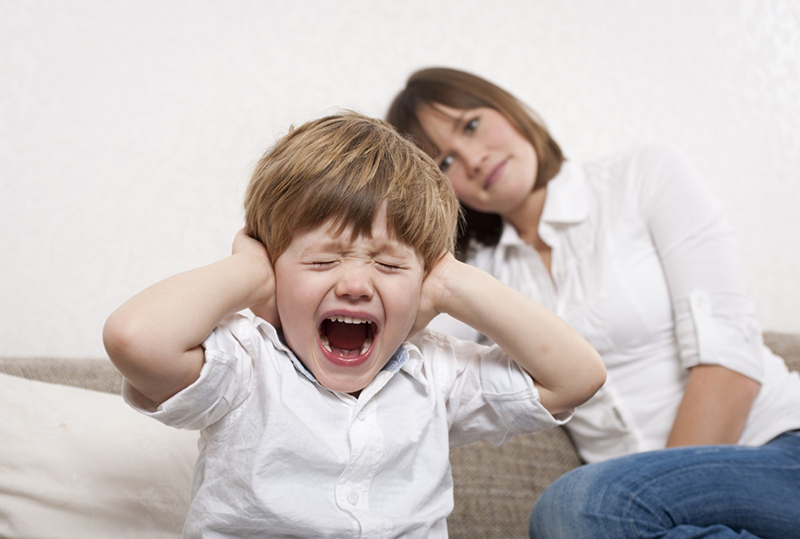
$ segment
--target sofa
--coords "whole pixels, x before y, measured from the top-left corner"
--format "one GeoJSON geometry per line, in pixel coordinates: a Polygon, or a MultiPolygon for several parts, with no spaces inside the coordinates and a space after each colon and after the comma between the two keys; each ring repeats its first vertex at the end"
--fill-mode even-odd
{"type": "MultiPolygon", "coordinates": [[[[131,410],[119,396],[121,377],[107,359],[36,359],[0,358],[0,537],[17,539],[80,538],[178,538],[189,501],[193,465],[197,452],[197,433],[168,428],[131,410]]],[[[456,506],[447,523],[452,538],[527,538],[527,520],[534,503],[543,490],[560,475],[582,464],[564,428],[557,428],[531,435],[516,437],[500,448],[482,442],[451,450],[451,457],[456,506]]],[[[765,333],[765,343],[794,370],[800,370],[800,334],[765,333]]]]}

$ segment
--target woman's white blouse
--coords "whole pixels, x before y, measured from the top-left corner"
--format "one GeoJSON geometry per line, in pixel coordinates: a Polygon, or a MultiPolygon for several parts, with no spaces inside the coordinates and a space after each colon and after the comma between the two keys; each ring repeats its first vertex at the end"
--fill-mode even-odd
{"type": "MultiPolygon", "coordinates": [[[[764,346],[747,285],[734,232],[719,201],[712,194],[699,174],[682,155],[668,148],[644,147],[585,164],[564,163],[560,172],[549,184],[538,234],[552,248],[551,277],[537,252],[519,238],[513,226],[506,223],[498,246],[473,249],[467,260],[544,305],[565,319],[601,353],[608,370],[608,381],[595,397],[578,409],[567,427],[585,461],[597,461],[629,453],[664,448],[692,366],[700,364],[719,364],[763,384],[739,443],[759,446],[784,431],[800,427],[800,378],[764,346]]],[[[480,338],[474,331],[450,318],[438,317],[432,327],[466,338],[480,338]]]]}

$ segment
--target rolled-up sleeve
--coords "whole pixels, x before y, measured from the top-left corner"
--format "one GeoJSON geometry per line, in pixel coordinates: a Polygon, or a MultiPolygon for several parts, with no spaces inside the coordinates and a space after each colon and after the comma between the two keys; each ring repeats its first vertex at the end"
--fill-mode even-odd
{"type": "Polygon", "coordinates": [[[541,404],[539,392],[528,373],[500,349],[499,345],[493,345],[490,353],[484,356],[480,364],[483,393],[488,403],[507,428],[509,432],[515,434],[530,433],[563,424],[572,416],[572,411],[554,416],[541,404]]]}
{"type": "Polygon", "coordinates": [[[747,289],[746,277],[735,233],[725,213],[724,206],[711,192],[697,170],[679,152],[664,148],[651,148],[640,155],[641,184],[640,199],[642,211],[659,252],[670,291],[675,319],[675,328],[682,366],[687,369],[702,364],[721,365],[761,383],[763,375],[761,331],[755,318],[755,307],[747,289]]]}
{"type": "Polygon", "coordinates": [[[186,429],[197,430],[210,426],[243,403],[252,388],[253,370],[252,348],[247,341],[247,323],[237,319],[229,319],[215,329],[204,342],[205,360],[198,380],[152,410],[131,385],[123,384],[123,395],[127,403],[140,412],[173,427],[186,429]]]}
{"type": "Polygon", "coordinates": [[[564,424],[572,415],[570,411],[554,417],[541,403],[539,393],[529,374],[503,352],[499,345],[487,346],[432,332],[423,353],[431,356],[440,376],[439,385],[445,389],[450,426],[450,442],[453,447],[484,439],[496,445],[502,445],[515,435],[531,433],[564,424]]]}

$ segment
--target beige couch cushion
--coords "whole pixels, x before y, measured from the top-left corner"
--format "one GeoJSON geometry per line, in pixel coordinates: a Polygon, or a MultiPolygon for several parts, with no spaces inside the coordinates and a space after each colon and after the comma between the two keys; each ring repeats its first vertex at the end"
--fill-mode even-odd
{"type": "Polygon", "coordinates": [[[197,433],[172,429],[135,412],[117,395],[36,381],[0,374],[0,467],[0,536],[18,539],[79,538],[179,538],[189,501],[192,473],[197,454],[197,433]]]}

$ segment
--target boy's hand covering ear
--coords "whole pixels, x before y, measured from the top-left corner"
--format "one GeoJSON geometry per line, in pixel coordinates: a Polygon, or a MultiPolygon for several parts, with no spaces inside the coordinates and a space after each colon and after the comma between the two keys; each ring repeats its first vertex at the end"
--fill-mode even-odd
{"type": "Polygon", "coordinates": [[[232,249],[232,255],[248,255],[254,262],[254,266],[264,274],[263,284],[253,294],[256,301],[248,308],[257,316],[272,324],[276,328],[281,327],[275,299],[275,279],[273,267],[268,252],[262,243],[251,236],[248,228],[244,227],[237,232],[234,239],[232,249]]]}
{"type": "Polygon", "coordinates": [[[409,339],[426,327],[437,315],[443,312],[443,306],[449,292],[447,284],[447,278],[451,269],[461,263],[456,260],[452,253],[445,252],[431,269],[422,284],[417,317],[408,336],[409,339]]]}

